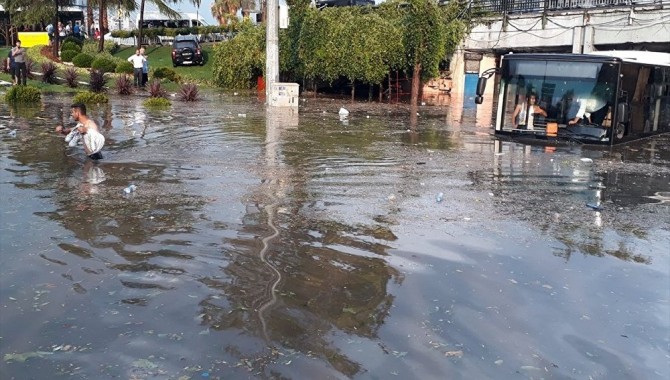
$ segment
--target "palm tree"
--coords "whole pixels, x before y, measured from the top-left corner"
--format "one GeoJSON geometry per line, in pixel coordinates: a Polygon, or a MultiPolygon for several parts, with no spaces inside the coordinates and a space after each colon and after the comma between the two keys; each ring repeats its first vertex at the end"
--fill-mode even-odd
{"type": "Polygon", "coordinates": [[[94,21],[94,15],[93,11],[94,5],[94,1],[89,0],[87,1],[86,18],[86,24],[87,28],[86,33],[89,37],[90,38],[93,34],[94,31],[91,30],[91,26],[93,25],[94,21]]]}
{"type": "MultiPolygon", "coordinates": [[[[180,0],[147,0],[155,5],[160,13],[170,18],[177,18],[181,15],[167,4],[176,4],[182,1],[180,0]]],[[[138,29],[138,48],[140,48],[142,43],[143,33],[144,9],[146,0],[141,0],[140,5],[140,14],[138,29]]],[[[191,0],[191,3],[199,6],[201,0],[191,0]]]]}
{"type": "Polygon", "coordinates": [[[220,25],[226,25],[229,19],[237,14],[237,12],[242,6],[242,0],[215,0],[211,8],[212,15],[218,20],[220,25]]]}
{"type": "Polygon", "coordinates": [[[135,11],[136,7],[135,0],[87,0],[87,32],[90,33],[91,25],[93,25],[93,11],[96,6],[98,8],[99,22],[98,28],[100,32],[100,37],[98,51],[102,52],[104,48],[104,36],[109,30],[108,19],[107,15],[108,7],[114,7],[123,9],[127,12],[135,11]]]}
{"type": "Polygon", "coordinates": [[[255,0],[240,0],[240,4],[242,11],[242,15],[244,18],[248,18],[251,11],[255,10],[256,8],[256,4],[255,0]]]}

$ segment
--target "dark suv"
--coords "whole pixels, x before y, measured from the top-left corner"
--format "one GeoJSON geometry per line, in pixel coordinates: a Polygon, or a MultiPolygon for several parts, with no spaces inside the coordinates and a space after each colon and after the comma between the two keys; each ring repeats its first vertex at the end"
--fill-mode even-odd
{"type": "Polygon", "coordinates": [[[172,62],[174,67],[186,64],[195,64],[204,65],[204,57],[200,46],[196,36],[189,35],[187,36],[176,36],[172,46],[172,62]]]}

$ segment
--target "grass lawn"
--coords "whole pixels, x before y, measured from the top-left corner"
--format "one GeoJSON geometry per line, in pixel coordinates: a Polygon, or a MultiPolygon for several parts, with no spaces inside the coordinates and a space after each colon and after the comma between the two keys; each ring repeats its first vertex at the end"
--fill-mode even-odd
{"type": "MultiPolygon", "coordinates": [[[[173,69],[184,79],[192,79],[202,83],[211,81],[212,77],[212,65],[213,45],[209,44],[201,44],[205,58],[205,64],[202,66],[195,65],[191,66],[183,66],[173,67],[171,56],[172,46],[150,46],[145,48],[149,63],[150,70],[161,67],[167,67],[173,69]]],[[[131,47],[123,46],[114,55],[122,59],[126,59],[135,53],[135,47],[131,47]]]]}

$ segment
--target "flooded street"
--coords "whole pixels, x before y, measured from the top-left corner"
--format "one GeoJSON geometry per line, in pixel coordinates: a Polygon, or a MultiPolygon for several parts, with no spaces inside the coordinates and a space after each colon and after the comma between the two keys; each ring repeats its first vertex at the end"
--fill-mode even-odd
{"type": "Polygon", "coordinates": [[[670,140],[669,134],[604,150],[575,145],[553,149],[496,141],[479,122],[474,109],[457,110],[446,107],[420,107],[415,119],[402,107],[311,98],[303,99],[299,114],[270,112],[254,97],[213,94],[193,105],[175,101],[171,111],[145,111],[137,97],[113,98],[111,105],[89,110],[106,135],[105,159],[97,165],[85,160],[81,149],[70,150],[52,127],[68,120],[70,99],[64,96],[44,99],[42,109],[14,109],[0,102],[0,379],[348,379],[667,379],[670,375],[670,140]],[[352,111],[345,121],[337,115],[340,105],[352,111]],[[136,192],[122,192],[130,183],[137,186],[136,192]]]}

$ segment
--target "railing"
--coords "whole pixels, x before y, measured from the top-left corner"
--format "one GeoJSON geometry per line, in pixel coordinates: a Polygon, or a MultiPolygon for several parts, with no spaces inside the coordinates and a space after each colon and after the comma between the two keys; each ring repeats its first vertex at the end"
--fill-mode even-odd
{"type": "Polygon", "coordinates": [[[474,0],[472,6],[477,8],[482,11],[486,11],[496,13],[512,13],[535,12],[549,11],[580,10],[596,8],[621,7],[628,6],[661,6],[670,7],[670,0],[474,0]]]}

